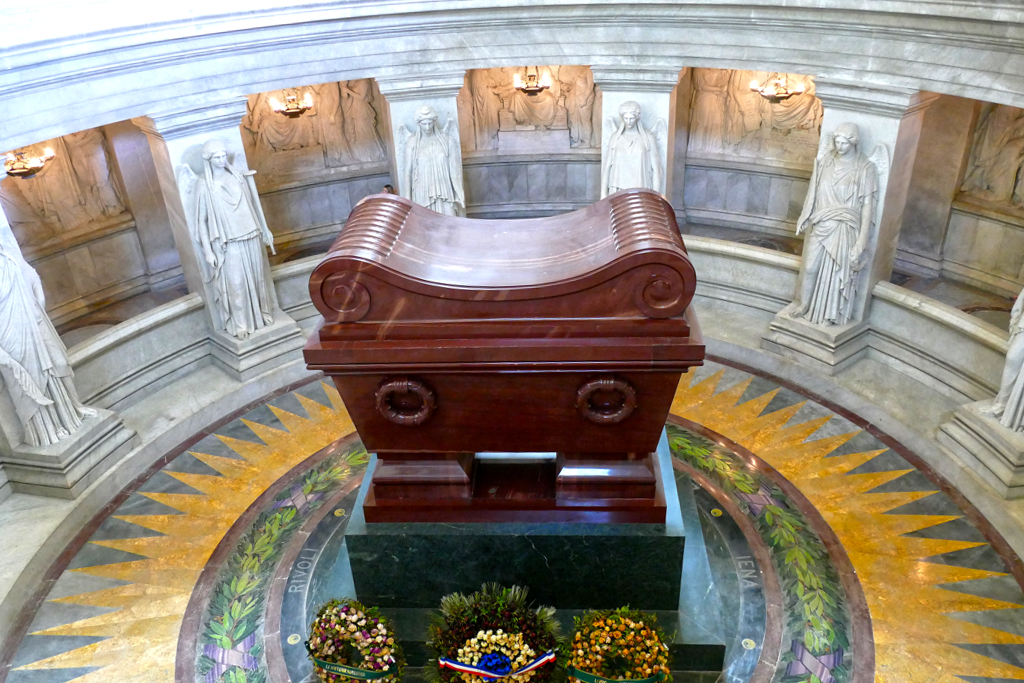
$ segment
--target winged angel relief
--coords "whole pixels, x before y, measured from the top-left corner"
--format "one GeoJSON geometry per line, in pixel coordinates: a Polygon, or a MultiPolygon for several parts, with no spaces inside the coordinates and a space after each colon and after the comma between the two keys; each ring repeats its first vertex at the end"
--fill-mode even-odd
{"type": "Polygon", "coordinates": [[[837,126],[831,135],[823,137],[823,145],[815,163],[806,200],[797,224],[797,235],[808,229],[804,253],[804,276],[793,317],[804,317],[814,324],[845,325],[853,318],[856,295],[861,272],[868,263],[876,240],[880,216],[879,189],[886,186],[890,164],[889,152],[883,144],[877,145],[869,158],[858,151],[859,131],[855,124],[844,123],[837,126]]]}
{"type": "Polygon", "coordinates": [[[272,302],[267,282],[264,249],[269,246],[273,251],[273,236],[268,228],[250,171],[240,172],[228,163],[226,145],[221,140],[209,140],[202,148],[203,174],[197,177],[188,163],[183,163],[178,172],[178,179],[191,236],[198,250],[205,281],[209,283],[221,323],[228,334],[244,340],[255,331],[273,323],[272,302]]]}
{"type": "Polygon", "coordinates": [[[401,189],[402,195],[425,207],[442,214],[456,216],[465,216],[465,201],[462,172],[461,151],[454,122],[450,117],[443,128],[438,125],[438,115],[432,107],[424,106],[416,110],[416,131],[412,132],[404,125],[399,129],[401,137],[399,166],[402,174],[401,189]]]}
{"type": "Polygon", "coordinates": [[[641,119],[641,106],[633,101],[628,101],[619,106],[619,121],[610,118],[607,125],[613,132],[609,138],[603,158],[602,177],[602,198],[623,189],[636,188],[647,188],[661,193],[665,193],[664,180],[665,175],[660,150],[665,148],[667,127],[664,120],[659,118],[652,129],[645,128],[641,119]]]}

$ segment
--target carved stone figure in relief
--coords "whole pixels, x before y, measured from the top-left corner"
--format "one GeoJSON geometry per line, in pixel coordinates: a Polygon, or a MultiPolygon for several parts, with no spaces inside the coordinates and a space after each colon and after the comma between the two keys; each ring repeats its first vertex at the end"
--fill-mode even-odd
{"type": "Polygon", "coordinates": [[[694,68],[693,73],[694,88],[688,149],[697,152],[721,153],[725,151],[727,135],[727,120],[731,71],[722,69],[694,68]]]}
{"type": "Polygon", "coordinates": [[[326,83],[309,89],[314,93],[317,115],[319,137],[327,166],[332,167],[342,166],[352,163],[352,152],[344,131],[344,118],[342,108],[342,97],[338,83],[326,83]]]}
{"type": "MultiPolygon", "coordinates": [[[[557,121],[561,107],[559,103],[560,93],[560,83],[558,79],[559,66],[542,66],[538,68],[538,77],[547,76],[551,83],[551,87],[539,93],[532,96],[514,88],[509,89],[507,97],[507,107],[512,114],[517,125],[534,127],[543,130],[549,130],[557,121]]],[[[521,75],[525,76],[525,70],[521,70],[521,75]]]]}
{"type": "Polygon", "coordinates": [[[63,232],[87,224],[90,220],[86,195],[72,166],[70,156],[63,138],[56,138],[25,149],[29,155],[40,155],[46,146],[54,150],[56,156],[49,161],[43,169],[32,178],[16,180],[16,190],[39,218],[40,223],[47,223],[55,225],[63,232]]]}
{"type": "Polygon", "coordinates": [[[38,274],[24,259],[9,227],[0,220],[0,372],[24,431],[24,442],[30,446],[46,446],[68,437],[81,427],[84,418],[96,414],[79,402],[73,383],[73,373],[68,361],[65,347],[46,313],[44,295],[38,274]]]}
{"type": "Polygon", "coordinates": [[[469,87],[472,97],[472,118],[475,150],[488,150],[497,149],[499,123],[498,114],[503,105],[502,98],[510,95],[511,85],[505,81],[511,81],[511,76],[506,77],[505,70],[498,68],[491,69],[472,69],[468,71],[469,87]]]}
{"type": "Polygon", "coordinates": [[[1009,342],[999,391],[992,403],[979,409],[982,414],[998,419],[1003,426],[1014,431],[1024,431],[1024,333],[1024,291],[1018,297],[1012,308],[1009,329],[1009,342]]]}
{"type": "Polygon", "coordinates": [[[662,193],[664,172],[659,149],[659,138],[664,133],[665,123],[660,119],[653,130],[649,130],[642,124],[640,104],[628,100],[619,107],[620,122],[609,121],[613,130],[603,154],[602,183],[602,198],[623,189],[636,188],[647,188],[662,193]]]}
{"type": "Polygon", "coordinates": [[[356,162],[371,162],[384,160],[386,156],[385,147],[377,129],[377,115],[372,105],[372,89],[370,78],[338,82],[341,95],[341,105],[344,116],[344,134],[356,162]]]}
{"type": "Polygon", "coordinates": [[[402,174],[401,195],[429,209],[446,215],[465,216],[465,202],[462,173],[461,150],[455,135],[455,122],[450,118],[443,129],[438,123],[438,115],[431,106],[423,106],[415,111],[416,133],[409,131],[406,126],[402,126],[404,141],[402,145],[403,155],[401,162],[402,174]]]}
{"type": "Polygon", "coordinates": [[[274,152],[293,150],[314,146],[319,142],[317,132],[314,127],[317,111],[317,107],[296,118],[290,118],[273,111],[269,101],[272,96],[283,102],[287,95],[293,95],[302,100],[306,89],[286,89],[281,91],[259,93],[249,98],[249,113],[243,120],[242,126],[251,132],[257,147],[263,150],[274,152]]]}
{"type": "Polygon", "coordinates": [[[228,161],[226,144],[220,140],[210,140],[202,146],[204,173],[198,179],[186,163],[178,174],[192,212],[190,224],[203,266],[206,281],[211,283],[220,320],[227,333],[244,340],[253,332],[273,323],[272,306],[266,275],[264,247],[273,248],[273,237],[266,223],[252,177],[253,171],[238,172],[228,161]]]}
{"type": "Polygon", "coordinates": [[[124,212],[124,206],[114,181],[106,148],[106,138],[101,130],[94,128],[68,135],[63,138],[69,154],[70,163],[81,187],[94,218],[116,216],[124,212]]]}
{"type": "Polygon", "coordinates": [[[588,148],[596,146],[593,121],[594,109],[596,98],[595,86],[591,69],[586,66],[563,66],[559,71],[562,92],[565,96],[565,104],[569,127],[571,147],[588,148]]]}
{"type": "Polygon", "coordinates": [[[870,158],[858,152],[859,132],[857,125],[845,122],[836,127],[820,156],[816,160],[807,197],[797,225],[797,234],[808,231],[804,251],[804,276],[793,317],[803,317],[815,324],[842,325],[851,322],[860,272],[867,264],[870,253],[869,243],[874,233],[880,174],[887,172],[888,153],[880,144],[870,158]]]}
{"type": "Polygon", "coordinates": [[[986,105],[978,123],[967,172],[961,191],[984,200],[1005,204],[1013,203],[1020,207],[1024,207],[1024,126],[1024,109],[1002,105],[986,105]]]}

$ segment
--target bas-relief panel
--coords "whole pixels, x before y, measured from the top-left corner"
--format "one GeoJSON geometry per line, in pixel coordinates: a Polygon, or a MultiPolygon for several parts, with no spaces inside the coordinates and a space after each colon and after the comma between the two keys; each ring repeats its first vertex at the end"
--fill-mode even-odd
{"type": "Polygon", "coordinates": [[[388,158],[381,129],[383,118],[381,108],[382,98],[373,79],[358,79],[261,93],[249,96],[248,113],[241,124],[248,162],[259,174],[257,179],[261,189],[277,175],[310,175],[326,174],[335,169],[383,163],[388,158]],[[301,100],[308,91],[315,106],[295,119],[272,110],[271,98],[283,101],[290,94],[301,100]]]}
{"type": "Polygon", "coordinates": [[[472,69],[467,72],[466,85],[458,96],[460,135],[464,151],[506,150],[511,151],[533,151],[598,148],[600,142],[599,103],[591,69],[587,66],[567,65],[550,65],[537,67],[505,67],[485,69],[472,69]],[[549,88],[532,97],[513,87],[516,74],[525,80],[529,72],[550,83],[549,88]]]}
{"type": "Polygon", "coordinates": [[[102,129],[91,129],[40,143],[24,150],[33,156],[49,146],[56,154],[36,176],[27,179],[3,178],[0,182],[0,202],[25,257],[39,271],[47,301],[47,311],[57,325],[112,301],[148,289],[146,265],[132,217],[123,200],[120,180],[113,169],[109,144],[102,129]]]}
{"type": "Polygon", "coordinates": [[[962,195],[971,199],[980,200],[996,209],[1007,209],[1019,214],[1024,208],[1024,110],[1015,107],[985,103],[982,107],[976,126],[966,174],[960,189],[962,195]]]}
{"type": "Polygon", "coordinates": [[[688,153],[692,155],[713,155],[804,164],[810,169],[818,148],[823,110],[821,101],[815,96],[815,86],[811,77],[797,74],[784,74],[791,86],[802,82],[806,93],[773,104],[749,88],[752,80],[762,81],[780,74],[762,71],[697,68],[693,71],[693,92],[691,104],[688,153]]]}

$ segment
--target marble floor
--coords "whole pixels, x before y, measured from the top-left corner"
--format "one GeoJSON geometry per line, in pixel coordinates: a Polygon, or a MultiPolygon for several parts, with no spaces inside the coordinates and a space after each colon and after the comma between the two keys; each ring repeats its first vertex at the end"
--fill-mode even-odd
{"type": "MultiPolygon", "coordinates": [[[[772,380],[710,362],[681,381],[667,428],[678,494],[688,513],[687,528],[701,528],[704,544],[687,544],[684,589],[677,631],[676,683],[719,680],[791,683],[940,682],[990,683],[1024,679],[1024,566],[974,508],[902,446],[877,430],[772,380]],[[684,644],[724,644],[724,664],[704,667],[684,644]]],[[[294,599],[312,579],[313,559],[351,518],[368,457],[334,388],[317,380],[293,392],[284,394],[217,428],[133,484],[98,516],[42,578],[37,610],[22,615],[21,640],[0,647],[0,683],[203,681],[297,683],[309,674],[301,651],[303,606],[294,599]]],[[[328,581],[319,592],[336,590],[328,581]]]]}

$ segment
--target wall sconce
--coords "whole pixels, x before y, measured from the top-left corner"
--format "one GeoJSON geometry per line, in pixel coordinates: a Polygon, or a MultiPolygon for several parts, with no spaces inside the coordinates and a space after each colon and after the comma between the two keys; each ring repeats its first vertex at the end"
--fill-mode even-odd
{"type": "Polygon", "coordinates": [[[33,177],[44,168],[46,162],[54,158],[56,153],[50,148],[45,148],[44,153],[40,156],[28,156],[23,152],[8,152],[4,164],[5,170],[8,176],[24,179],[33,177]]]}
{"type": "Polygon", "coordinates": [[[773,103],[778,103],[787,99],[795,95],[802,95],[805,91],[805,87],[802,82],[798,82],[792,90],[788,85],[788,79],[783,75],[776,75],[774,78],[770,76],[768,80],[762,85],[755,79],[750,82],[750,90],[757,92],[763,97],[773,103]]]}
{"type": "Polygon", "coordinates": [[[545,71],[543,75],[538,75],[538,67],[527,67],[526,71],[525,80],[516,72],[513,79],[514,88],[532,97],[550,88],[552,84],[549,72],[545,71]]]}
{"type": "Polygon", "coordinates": [[[298,100],[297,95],[286,95],[284,104],[274,97],[269,98],[269,103],[273,111],[280,113],[290,118],[297,118],[314,106],[314,102],[310,93],[306,92],[302,100],[298,100]]]}

